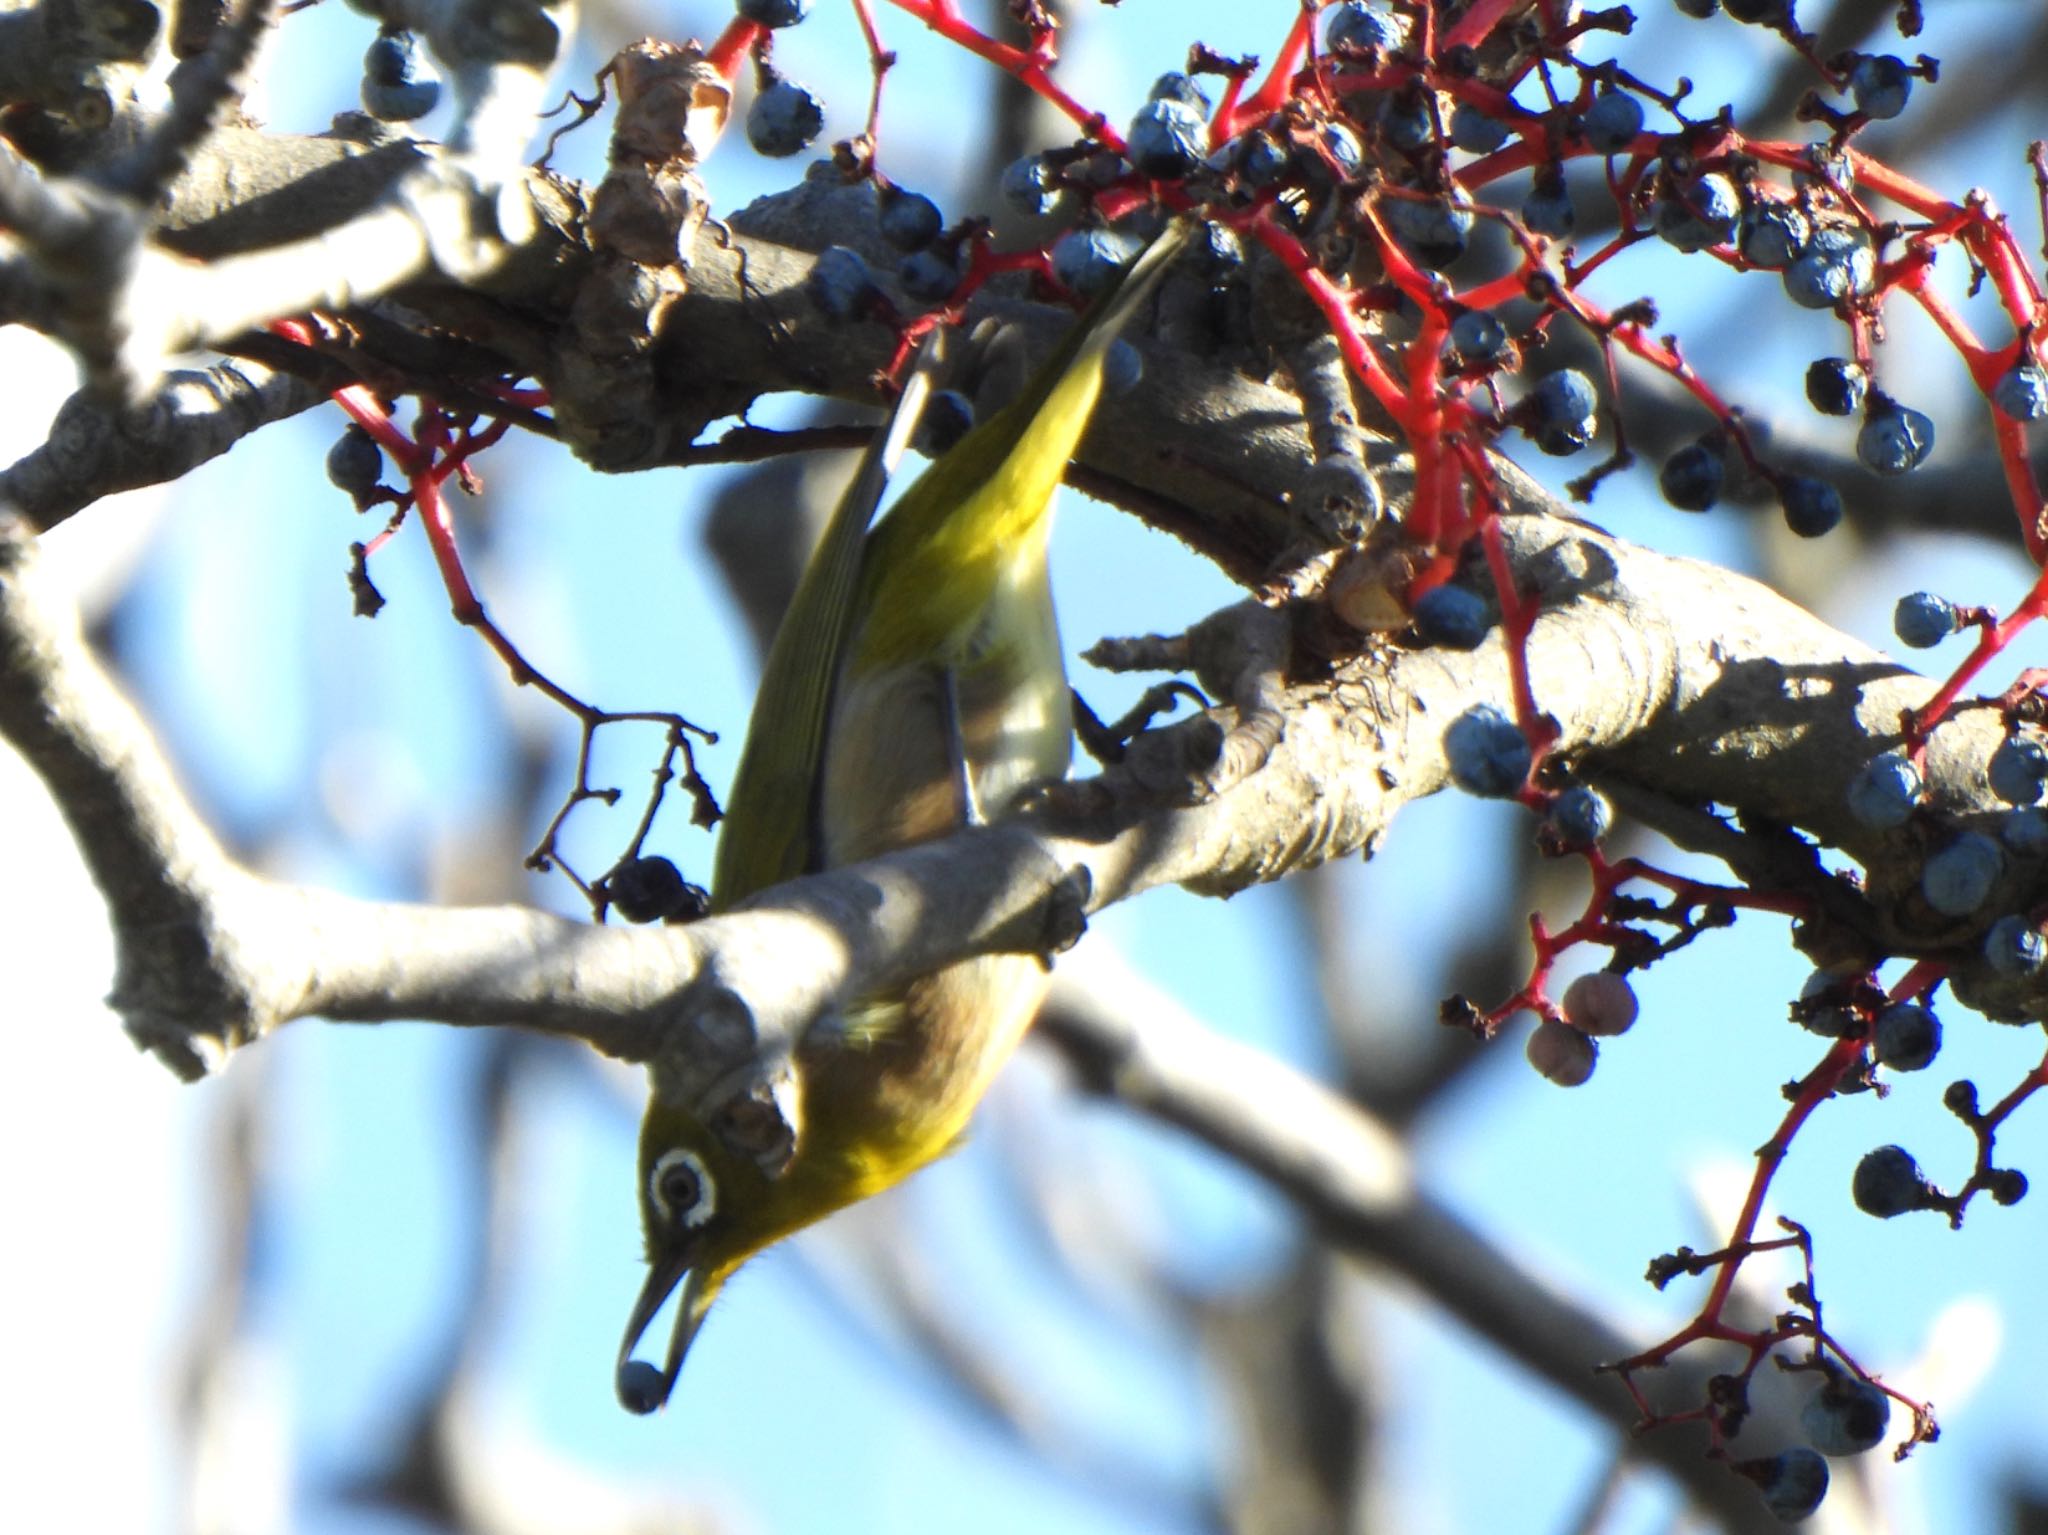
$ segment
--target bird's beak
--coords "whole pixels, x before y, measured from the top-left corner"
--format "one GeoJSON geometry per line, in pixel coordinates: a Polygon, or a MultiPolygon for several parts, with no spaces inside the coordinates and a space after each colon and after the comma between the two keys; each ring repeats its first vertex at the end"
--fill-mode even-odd
{"type": "Polygon", "coordinates": [[[666,1254],[655,1259],[629,1317],[616,1366],[615,1389],[624,1408],[638,1415],[651,1414],[664,1406],[673,1389],[685,1355],[709,1308],[713,1288],[708,1285],[702,1267],[692,1266],[689,1253],[666,1254]],[[681,1291],[664,1364],[659,1369],[632,1356],[636,1346],[679,1284],[681,1291]]]}

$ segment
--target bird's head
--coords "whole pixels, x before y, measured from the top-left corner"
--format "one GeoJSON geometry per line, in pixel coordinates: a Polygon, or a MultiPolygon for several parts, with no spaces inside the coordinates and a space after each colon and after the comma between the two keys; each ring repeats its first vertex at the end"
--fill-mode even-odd
{"type": "Polygon", "coordinates": [[[638,1189],[649,1272],[628,1321],[617,1364],[616,1389],[623,1406],[639,1415],[654,1412],[667,1402],[689,1346],[727,1279],[747,1258],[792,1228],[786,1189],[751,1157],[734,1149],[686,1109],[656,1100],[642,1124],[638,1189]],[[634,1349],[673,1295],[676,1309],[660,1366],[633,1357],[634,1349]]]}

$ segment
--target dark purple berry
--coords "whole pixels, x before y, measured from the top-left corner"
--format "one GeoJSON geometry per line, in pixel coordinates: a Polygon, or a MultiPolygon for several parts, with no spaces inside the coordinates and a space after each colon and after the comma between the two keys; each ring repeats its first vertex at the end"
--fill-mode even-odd
{"type": "Polygon", "coordinates": [[[1846,299],[1870,294],[1876,279],[1876,255],[1868,235],[1854,226],[1824,225],[1815,229],[1804,252],[1784,269],[1782,281],[1787,294],[1801,306],[1816,309],[1834,309],[1846,299]]]}
{"type": "Polygon", "coordinates": [[[822,104],[806,87],[785,79],[774,79],[756,94],[747,115],[746,132],[750,145],[761,155],[780,158],[796,155],[813,143],[824,128],[822,104]]]}
{"type": "Polygon", "coordinates": [[[974,412],[971,400],[959,390],[945,389],[933,392],[926,404],[913,438],[913,448],[928,458],[937,459],[964,437],[974,424],[974,412]]]}
{"type": "Polygon", "coordinates": [[[1164,180],[1184,178],[1201,162],[1206,142],[1207,127],[1202,112],[1168,96],[1146,101],[1132,120],[1126,138],[1126,155],[1139,176],[1164,180]]]}
{"type": "MultiPolygon", "coordinates": [[[[1927,1207],[1939,1194],[1909,1152],[1896,1145],[1886,1145],[1867,1153],[1859,1163],[1852,1178],[1852,1196],[1859,1209],[1884,1220],[1927,1207]]],[[[1815,1410],[1811,1401],[1801,1416],[1814,1447],[1829,1455],[1853,1454],[1872,1447],[1883,1435],[1883,1417],[1878,1418],[1875,1431],[1865,1441],[1846,1448],[1855,1436],[1831,1431],[1848,1427],[1838,1417],[1839,1400],[1826,1407],[1830,1431],[1820,1433],[1807,1415],[1815,1410]]]]}
{"type": "Polygon", "coordinates": [[[2029,362],[2016,367],[2003,375],[1993,387],[1992,398],[1998,409],[2010,419],[2021,422],[2030,422],[2048,415],[2048,373],[2040,365],[2029,362]]]}
{"type": "Polygon", "coordinates": [[[1798,208],[1788,203],[1760,198],[1746,206],[1738,225],[1737,246],[1742,257],[1754,266],[1774,270],[1786,268],[1804,252],[1811,239],[1811,223],[1798,208]]]}
{"type": "Polygon", "coordinates": [[[1850,90],[1858,110],[1867,117],[1880,120],[1895,118],[1904,111],[1910,95],[1914,74],[1902,60],[1890,55],[1864,55],[1857,60],[1851,71],[1850,90]]]}
{"type": "Polygon", "coordinates": [[[351,422],[326,454],[325,469],[330,482],[359,501],[377,488],[383,471],[383,455],[374,438],[359,424],[351,422]]]}
{"type": "Polygon", "coordinates": [[[1987,765],[1987,780],[1994,793],[2007,803],[2019,806],[2031,805],[2039,800],[2044,781],[2048,781],[2048,745],[2035,735],[2022,733],[2007,737],[1994,751],[1987,765]]]}
{"type": "Polygon", "coordinates": [[[1732,180],[1715,172],[1674,187],[1653,206],[1653,225],[1658,236],[1682,252],[1698,252],[1727,242],[1734,234],[1741,212],[1741,200],[1732,180]]]}
{"type": "Polygon", "coordinates": [[[1987,931],[1981,948],[1986,961],[1994,972],[2012,979],[2024,979],[2038,973],[2048,959],[2048,942],[2033,924],[2018,915],[2005,915],[1996,920],[1987,931]]]}
{"type": "Polygon", "coordinates": [[[1204,116],[1209,112],[1211,104],[1206,94],[1195,80],[1186,73],[1174,71],[1158,76],[1148,92],[1148,100],[1171,100],[1204,116]]]}
{"type": "Polygon", "coordinates": [[[1954,604],[1935,594],[1922,591],[1909,594],[1899,600],[1894,611],[1894,630],[1901,643],[1910,648],[1929,649],[1957,632],[1962,626],[1961,614],[1954,604]]]}
{"type": "Polygon", "coordinates": [[[1859,459],[1875,472],[1890,476],[1910,472],[1926,460],[1933,446],[1935,435],[1933,423],[1924,413],[1902,406],[1881,392],[1874,395],[1856,444],[1859,459]]]}
{"type": "Polygon", "coordinates": [[[1815,360],[1806,370],[1805,387],[1808,400],[1818,412],[1833,416],[1849,416],[1861,406],[1866,394],[1869,378],[1867,371],[1862,365],[1849,358],[1829,357],[1815,360]]]}
{"type": "Polygon", "coordinates": [[[1890,751],[1870,759],[1849,782],[1846,796],[1849,813],[1861,826],[1874,831],[1887,831],[1902,825],[1909,819],[1923,792],[1922,778],[1910,759],[1902,752],[1890,751]]]}
{"type": "Polygon", "coordinates": [[[1444,584],[1430,589],[1414,602],[1412,616],[1418,633],[1426,643],[1463,651],[1474,650],[1483,642],[1493,622],[1484,599],[1467,588],[1453,584],[1444,584]]]}
{"type": "Polygon", "coordinates": [[[855,318],[865,313],[880,292],[864,258],[849,247],[833,245],[820,252],[805,280],[805,295],[828,317],[839,320],[855,318]]]}
{"type": "Polygon", "coordinates": [[[1435,271],[1448,267],[1464,253],[1474,221],[1473,212],[1444,200],[1415,201],[1386,197],[1378,206],[1388,229],[1414,259],[1435,271]]]}
{"type": "Polygon", "coordinates": [[[1058,281],[1084,299],[1092,299],[1112,285],[1139,253],[1138,241],[1119,232],[1098,227],[1071,230],[1054,243],[1051,254],[1053,274],[1058,281]]]}
{"type": "Polygon", "coordinates": [[[1456,316],[1449,327],[1449,339],[1460,361],[1467,366],[1487,363],[1498,357],[1506,345],[1508,337],[1505,325],[1491,313],[1483,310],[1465,310],[1456,316]]]}
{"type": "Polygon", "coordinates": [[[936,239],[943,227],[943,217],[939,208],[930,198],[891,185],[880,193],[879,228],[884,239],[897,249],[907,252],[923,249],[936,239]]]}
{"type": "Polygon", "coordinates": [[[1989,898],[2004,869],[2004,855],[1998,843],[1976,832],[1964,832],[1929,857],[1923,866],[1920,887],[1930,906],[1944,915],[1961,918],[1981,909],[1989,898]]]}
{"type": "Polygon", "coordinates": [[[1718,449],[1701,442],[1694,442],[1679,449],[1666,460],[1659,474],[1660,489],[1666,500],[1677,509],[1693,512],[1705,512],[1713,506],[1720,496],[1725,476],[1722,454],[1718,449]]]}
{"type": "Polygon", "coordinates": [[[1584,848],[1599,842],[1611,828],[1613,819],[1612,806],[1604,795],[1587,785],[1574,785],[1560,793],[1548,812],[1547,822],[1565,848],[1584,848]]]}
{"type": "Polygon", "coordinates": [[[1617,154],[1629,149],[1643,129],[1645,113],[1639,100],[1628,92],[1610,87],[1597,92],[1580,122],[1581,131],[1589,147],[1603,154],[1617,154]]]}
{"type": "Polygon", "coordinates": [[[1939,1051],[1942,1035],[1940,1022],[1930,1010],[1918,1004],[1903,1002],[1890,1005],[1878,1014],[1874,1025],[1872,1043],[1873,1053],[1881,1064],[1895,1071],[1918,1071],[1927,1067],[1939,1051]]]}
{"type": "Polygon", "coordinates": [[[1531,190],[1520,209],[1521,217],[1532,233],[1555,239],[1563,239],[1570,235],[1575,225],[1575,210],[1561,169],[1555,166],[1547,166],[1538,170],[1531,190]]]}
{"type": "Polygon", "coordinates": [[[365,109],[372,117],[391,122],[410,122],[430,112],[438,102],[440,87],[437,73],[424,51],[417,33],[407,30],[382,31],[364,54],[360,94],[365,109]]]}
{"type": "MultiPolygon", "coordinates": [[[[1844,1373],[1832,1373],[1803,1406],[1800,1415],[1801,1426],[1814,1449],[1827,1456],[1847,1456],[1866,1452],[1882,1441],[1890,1419],[1890,1400],[1880,1388],[1844,1373]]],[[[1871,1154],[1872,1158],[1894,1151],[1910,1166],[1913,1160],[1898,1147],[1887,1147],[1871,1154]]]]}
{"type": "Polygon", "coordinates": [[[1739,1463],[1732,1468],[1757,1486],[1770,1513],[1783,1523],[1795,1523],[1810,1517],[1824,1500],[1831,1478],[1824,1458],[1814,1450],[1801,1446],[1790,1448],[1774,1456],[1739,1463]]]}
{"type": "Polygon", "coordinates": [[[1331,51],[1393,50],[1399,46],[1405,32],[1405,25],[1394,17],[1360,0],[1343,0],[1325,13],[1324,44],[1331,51]]]}
{"type": "Polygon", "coordinates": [[[1489,154],[1502,147],[1510,136],[1509,128],[1496,119],[1489,116],[1471,103],[1461,102],[1454,109],[1449,129],[1452,143],[1458,148],[1474,154],[1489,154]]]}
{"type": "Polygon", "coordinates": [[[1060,194],[1060,190],[1046,161],[1038,155],[1028,155],[1011,162],[1000,177],[999,190],[1006,203],[1023,217],[1040,217],[1049,211],[1060,194]]]}
{"type": "Polygon", "coordinates": [[[1526,780],[1534,758],[1529,743],[1514,721],[1493,705],[1476,705],[1453,721],[1444,735],[1451,777],[1466,792],[1480,797],[1507,798],[1519,791],[1526,780]]]}
{"type": "Polygon", "coordinates": [[[1829,481],[1812,476],[1788,474],[1781,477],[1779,487],[1781,508],[1788,528],[1797,536],[1808,538],[1821,537],[1834,528],[1843,517],[1843,504],[1839,493],[1829,481]]]}

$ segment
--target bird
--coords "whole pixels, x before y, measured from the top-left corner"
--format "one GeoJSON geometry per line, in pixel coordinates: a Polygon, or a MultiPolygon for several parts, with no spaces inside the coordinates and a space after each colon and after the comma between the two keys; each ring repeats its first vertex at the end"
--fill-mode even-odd
{"type": "MultiPolygon", "coordinates": [[[[1155,289],[1186,235],[1185,221],[1172,220],[1099,296],[1018,395],[936,458],[871,529],[892,454],[906,438],[914,390],[906,388],[890,430],[876,438],[807,566],[767,658],[714,859],[711,910],[715,915],[788,878],[886,853],[1000,816],[1033,786],[1066,776],[1072,747],[1071,702],[1048,584],[1047,553],[1054,493],[1100,396],[1110,345],[1155,289]]],[[[801,1134],[781,1167],[735,1152],[655,1073],[638,1149],[639,1197],[649,1268],[619,1351],[614,1384],[623,1406],[644,1415],[667,1403],[688,1348],[729,1276],[763,1248],[830,1213],[892,1186],[955,1146],[989,1084],[1034,1018],[1049,981],[1037,955],[999,954],[966,959],[881,995],[855,998],[806,1030],[796,1052],[801,1134]],[[663,1364],[634,1358],[637,1344],[680,1288],[663,1364]]]]}

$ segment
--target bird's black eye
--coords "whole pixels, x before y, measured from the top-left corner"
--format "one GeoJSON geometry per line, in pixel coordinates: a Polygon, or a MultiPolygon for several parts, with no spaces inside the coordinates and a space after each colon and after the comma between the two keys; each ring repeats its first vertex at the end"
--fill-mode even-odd
{"type": "Polygon", "coordinates": [[[671,1221],[687,1228],[697,1228],[710,1218],[715,1208],[715,1184],[699,1157],[678,1147],[663,1153],[655,1162],[649,1177],[650,1198],[658,1210],[671,1221]]]}

